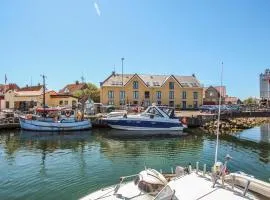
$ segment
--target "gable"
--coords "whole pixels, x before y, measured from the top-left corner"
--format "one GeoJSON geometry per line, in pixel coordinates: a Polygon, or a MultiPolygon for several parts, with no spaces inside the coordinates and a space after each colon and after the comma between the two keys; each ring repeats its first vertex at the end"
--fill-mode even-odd
{"type": "Polygon", "coordinates": [[[216,88],[215,88],[211,86],[207,88],[205,92],[205,97],[210,98],[215,98],[219,97],[219,93],[216,88]]]}
{"type": "Polygon", "coordinates": [[[171,75],[167,77],[163,83],[161,87],[169,87],[169,83],[172,82],[174,83],[174,87],[178,87],[176,86],[181,87],[182,87],[180,83],[178,81],[173,75],[171,75]]]}
{"type": "Polygon", "coordinates": [[[134,76],[129,79],[129,81],[124,85],[127,86],[131,86],[129,85],[133,86],[133,82],[136,81],[138,81],[139,85],[143,85],[146,89],[148,87],[144,81],[136,74],[134,74],[134,76]]]}

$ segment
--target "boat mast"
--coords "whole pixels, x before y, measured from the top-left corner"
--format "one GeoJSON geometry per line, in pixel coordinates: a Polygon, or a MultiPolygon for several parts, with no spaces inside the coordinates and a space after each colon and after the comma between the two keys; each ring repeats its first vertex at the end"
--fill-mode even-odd
{"type": "Polygon", "coordinates": [[[46,90],[45,86],[46,88],[45,80],[46,76],[44,75],[45,74],[41,75],[43,79],[43,115],[45,118],[45,107],[46,109],[45,102],[45,88],[46,90]]]}
{"type": "Polygon", "coordinates": [[[219,93],[219,99],[218,114],[217,129],[217,134],[216,132],[217,137],[216,142],[215,157],[215,164],[217,161],[218,150],[219,144],[219,131],[220,121],[221,105],[222,94],[223,80],[223,63],[222,61],[221,76],[221,81],[219,93]]]}

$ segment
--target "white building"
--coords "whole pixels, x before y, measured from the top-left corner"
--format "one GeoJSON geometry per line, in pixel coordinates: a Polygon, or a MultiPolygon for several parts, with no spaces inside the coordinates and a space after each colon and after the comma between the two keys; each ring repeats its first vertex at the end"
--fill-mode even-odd
{"type": "Polygon", "coordinates": [[[266,99],[270,98],[270,69],[266,69],[264,75],[262,72],[260,75],[260,97],[266,99]]]}

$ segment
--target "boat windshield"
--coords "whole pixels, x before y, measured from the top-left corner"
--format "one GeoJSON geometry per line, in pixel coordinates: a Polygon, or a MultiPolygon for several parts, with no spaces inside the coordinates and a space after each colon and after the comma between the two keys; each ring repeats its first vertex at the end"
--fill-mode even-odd
{"type": "Polygon", "coordinates": [[[156,108],[152,107],[150,108],[146,111],[146,114],[154,117],[163,117],[163,116],[156,108]]]}
{"type": "Polygon", "coordinates": [[[174,117],[174,109],[167,107],[159,107],[159,109],[160,109],[165,113],[171,118],[174,117]]]}
{"type": "Polygon", "coordinates": [[[178,200],[178,199],[175,195],[175,190],[173,190],[170,188],[171,187],[167,185],[155,198],[154,200],[178,200]]]}

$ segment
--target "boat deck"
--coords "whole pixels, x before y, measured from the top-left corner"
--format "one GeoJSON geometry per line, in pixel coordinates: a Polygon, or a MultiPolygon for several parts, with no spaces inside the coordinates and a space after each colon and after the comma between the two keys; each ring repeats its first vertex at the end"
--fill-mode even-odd
{"type": "Polygon", "coordinates": [[[256,197],[253,193],[247,192],[245,196],[243,196],[243,190],[241,190],[235,187],[232,190],[232,186],[231,186],[226,183],[225,183],[223,187],[222,185],[219,181],[213,188],[213,182],[211,181],[211,177],[207,175],[205,176],[204,176],[200,173],[196,174],[195,172],[192,173],[184,176],[180,178],[177,178],[173,180],[168,184],[171,188],[171,189],[175,190],[175,195],[178,199],[193,200],[197,199],[204,200],[211,200],[222,199],[226,200],[227,199],[234,200],[255,199],[253,200],[262,199],[261,197],[256,197]]]}

